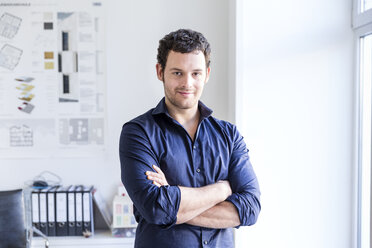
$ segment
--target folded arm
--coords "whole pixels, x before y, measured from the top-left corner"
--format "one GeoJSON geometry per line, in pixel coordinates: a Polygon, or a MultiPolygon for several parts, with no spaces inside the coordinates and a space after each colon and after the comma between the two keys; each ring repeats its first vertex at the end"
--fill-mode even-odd
{"type": "Polygon", "coordinates": [[[227,201],[222,201],[224,202],[219,203],[206,211],[187,222],[187,224],[203,227],[212,228],[216,228],[220,229],[224,228],[235,227],[240,225],[240,221],[238,212],[236,208],[232,203],[227,201]]]}
{"type": "MultiPolygon", "coordinates": [[[[240,223],[239,216],[236,208],[232,203],[225,201],[226,197],[231,195],[231,189],[228,181],[220,181],[216,183],[198,188],[180,187],[181,197],[180,207],[177,216],[177,224],[186,223],[192,225],[210,228],[225,228],[238,226],[240,223]]],[[[168,183],[164,174],[159,167],[153,165],[153,167],[156,172],[146,171],[147,179],[152,181],[154,185],[159,187],[164,186],[168,186],[168,183]]]]}
{"type": "MultiPolygon", "coordinates": [[[[232,219],[238,219],[237,211],[233,205],[228,202],[223,202],[232,194],[230,185],[228,181],[219,181],[216,183],[197,188],[185,187],[179,186],[181,194],[181,199],[179,209],[177,215],[177,220],[176,224],[188,223],[189,224],[208,227],[218,228],[210,225],[216,224],[226,217],[231,217],[235,214],[237,218],[232,219]],[[229,212],[232,212],[227,216],[223,216],[229,212]],[[217,204],[224,203],[225,204],[217,205],[217,204]],[[219,218],[217,222],[217,218],[219,218]]],[[[153,167],[156,172],[150,171],[146,171],[147,179],[153,182],[153,184],[159,187],[164,186],[168,186],[168,183],[164,174],[159,167],[153,165],[153,167]]]]}

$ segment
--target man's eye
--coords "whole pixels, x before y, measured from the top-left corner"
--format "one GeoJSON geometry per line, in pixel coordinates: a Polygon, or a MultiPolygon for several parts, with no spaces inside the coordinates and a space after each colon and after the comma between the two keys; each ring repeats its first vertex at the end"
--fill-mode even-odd
{"type": "Polygon", "coordinates": [[[176,76],[181,76],[182,75],[181,72],[174,72],[172,73],[176,76]]]}
{"type": "Polygon", "coordinates": [[[195,71],[194,76],[200,76],[202,74],[200,72],[196,72],[195,71]]]}

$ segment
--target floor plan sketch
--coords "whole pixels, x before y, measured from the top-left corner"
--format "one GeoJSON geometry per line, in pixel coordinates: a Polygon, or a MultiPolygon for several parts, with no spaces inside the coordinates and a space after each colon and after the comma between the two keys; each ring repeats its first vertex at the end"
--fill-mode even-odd
{"type": "Polygon", "coordinates": [[[22,21],[22,19],[11,14],[7,13],[3,13],[1,17],[0,18],[0,35],[6,38],[12,39],[17,33],[22,21]]]}
{"type": "Polygon", "coordinates": [[[27,146],[33,146],[33,131],[29,126],[25,125],[20,125],[22,126],[14,126],[10,127],[9,131],[10,133],[10,146],[22,147],[27,146]]]}
{"type": "Polygon", "coordinates": [[[22,50],[11,45],[7,44],[6,44],[1,48],[0,53],[0,66],[10,70],[13,70],[18,64],[20,60],[21,56],[23,52],[22,50]]]}
{"type": "Polygon", "coordinates": [[[59,124],[60,128],[59,130],[60,136],[60,144],[68,145],[69,144],[83,144],[87,145],[91,144],[95,144],[104,145],[104,120],[99,118],[87,119],[89,118],[73,118],[71,119],[61,119],[59,124]]]}

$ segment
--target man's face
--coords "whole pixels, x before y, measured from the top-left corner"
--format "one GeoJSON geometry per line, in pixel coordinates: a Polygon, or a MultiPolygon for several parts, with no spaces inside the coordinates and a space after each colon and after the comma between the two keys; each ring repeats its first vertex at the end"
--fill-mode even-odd
{"type": "Polygon", "coordinates": [[[201,96],[205,84],[209,78],[210,68],[206,68],[206,64],[204,54],[200,51],[196,51],[189,53],[182,53],[171,51],[170,50],[164,71],[160,64],[156,65],[158,79],[164,82],[165,99],[167,106],[176,110],[189,109],[196,107],[201,96]]]}

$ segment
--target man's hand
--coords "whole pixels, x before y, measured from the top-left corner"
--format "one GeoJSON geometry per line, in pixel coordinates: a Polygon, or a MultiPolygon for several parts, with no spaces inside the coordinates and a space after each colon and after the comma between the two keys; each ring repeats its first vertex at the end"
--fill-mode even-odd
{"type": "Polygon", "coordinates": [[[154,185],[155,185],[159,187],[169,185],[164,174],[158,166],[154,165],[152,166],[156,172],[150,171],[146,171],[147,178],[148,180],[152,180],[154,185]]]}

